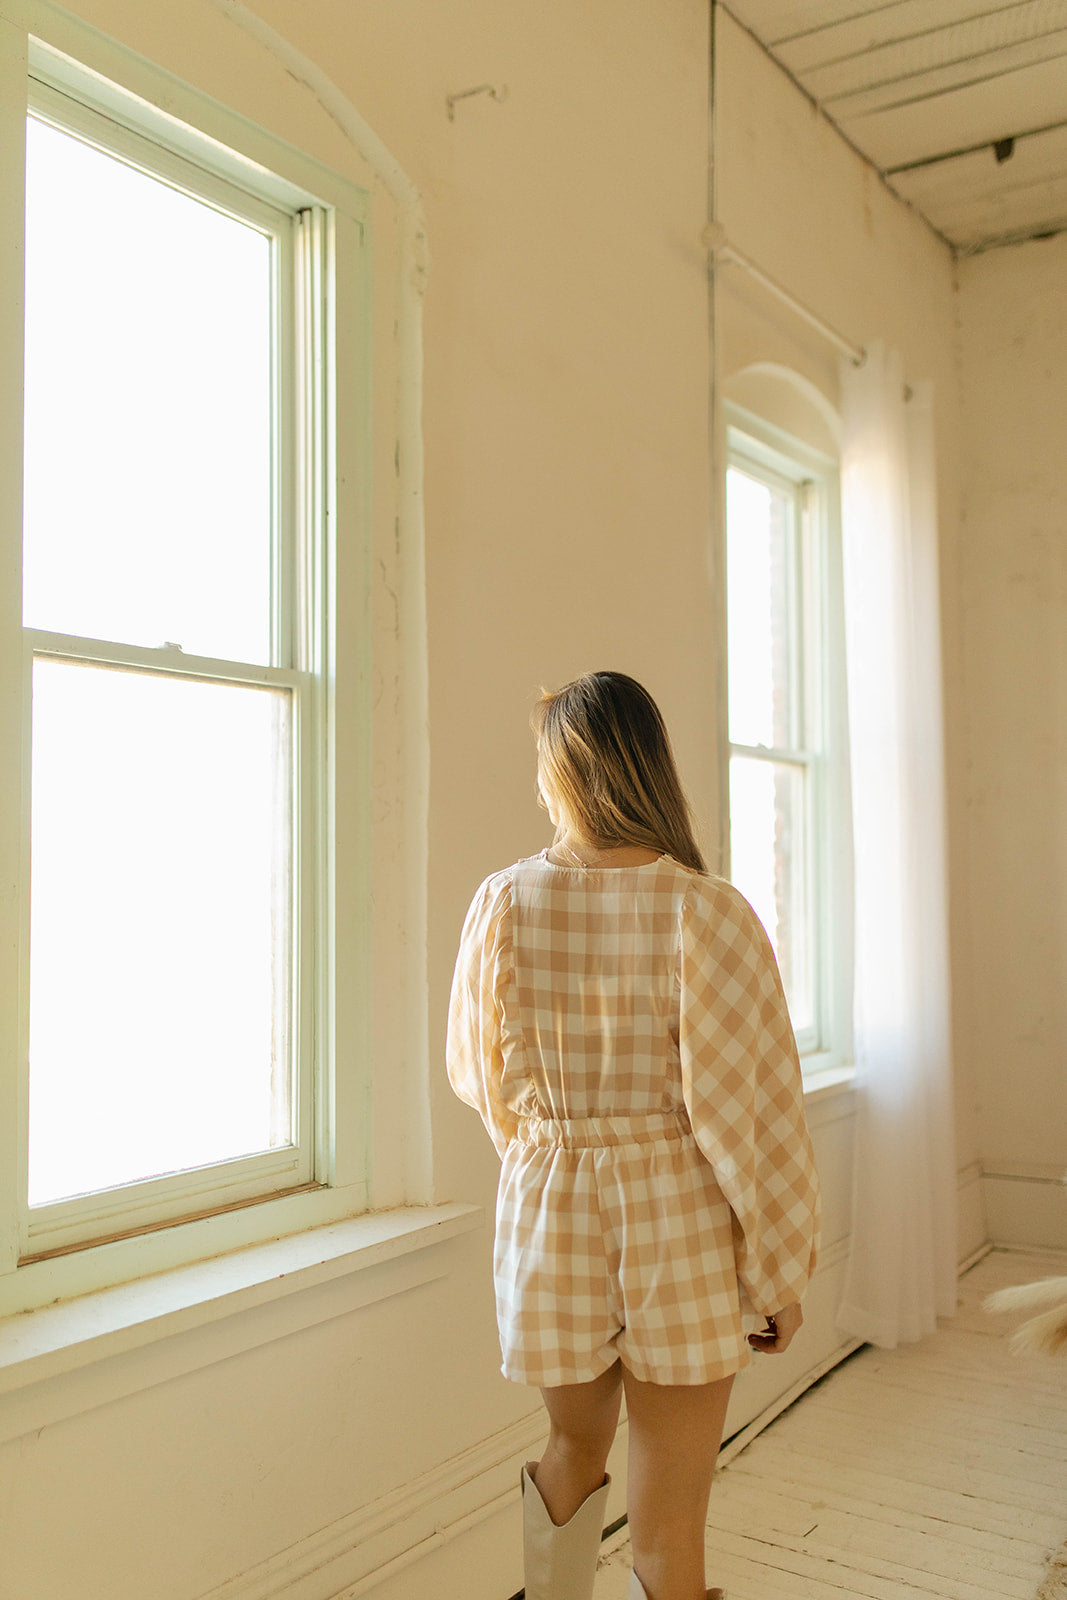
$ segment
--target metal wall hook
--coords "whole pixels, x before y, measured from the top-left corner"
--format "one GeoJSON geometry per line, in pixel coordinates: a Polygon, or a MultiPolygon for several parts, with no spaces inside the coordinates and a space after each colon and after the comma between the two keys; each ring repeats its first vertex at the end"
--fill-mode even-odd
{"type": "Polygon", "coordinates": [[[509,92],[506,84],[498,86],[490,84],[484,84],[446,96],[446,108],[449,121],[455,121],[455,107],[458,102],[472,97],[487,94],[498,103],[502,103],[508,99],[509,92]]]}

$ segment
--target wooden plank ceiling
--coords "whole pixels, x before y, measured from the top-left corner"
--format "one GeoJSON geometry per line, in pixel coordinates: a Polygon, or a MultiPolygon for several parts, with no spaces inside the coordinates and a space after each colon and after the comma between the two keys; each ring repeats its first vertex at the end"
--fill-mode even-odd
{"type": "Polygon", "coordinates": [[[725,0],[724,7],[764,45],[848,138],[959,252],[966,253],[1067,228],[1067,0],[779,0],[725,0]]]}

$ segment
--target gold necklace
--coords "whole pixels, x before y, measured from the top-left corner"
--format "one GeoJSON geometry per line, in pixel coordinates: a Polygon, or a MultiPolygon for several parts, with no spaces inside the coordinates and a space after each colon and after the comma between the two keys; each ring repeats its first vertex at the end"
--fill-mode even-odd
{"type": "Polygon", "coordinates": [[[560,846],[565,852],[575,863],[580,870],[587,871],[596,865],[596,863],[584,861],[570,845],[563,840],[560,846]]]}
{"type": "MultiPolygon", "coordinates": [[[[571,846],[564,840],[559,841],[557,848],[570,857],[580,871],[587,872],[595,868],[599,863],[595,861],[591,862],[583,860],[571,846]]],[[[602,855],[609,852],[599,851],[598,855],[602,855]]]]}
{"type": "Polygon", "coordinates": [[[583,861],[571,847],[561,841],[561,847],[565,852],[575,863],[578,868],[584,872],[589,870],[589,863],[583,861]]]}

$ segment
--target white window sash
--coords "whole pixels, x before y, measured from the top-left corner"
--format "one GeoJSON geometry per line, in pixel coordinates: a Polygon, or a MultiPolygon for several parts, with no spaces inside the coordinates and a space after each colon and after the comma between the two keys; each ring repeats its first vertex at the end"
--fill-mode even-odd
{"type": "Polygon", "coordinates": [[[792,766],[804,771],[809,791],[809,822],[804,843],[804,869],[809,886],[815,1021],[811,1027],[798,1030],[797,1040],[806,1075],[841,1064],[848,1056],[849,1012],[848,940],[838,934],[848,864],[841,861],[842,812],[841,781],[848,748],[842,738],[843,646],[832,623],[834,590],[841,577],[833,553],[836,476],[834,464],[737,407],[729,406],[727,464],[790,496],[794,503],[793,552],[799,567],[793,594],[800,622],[794,666],[798,679],[801,743],[781,747],[749,746],[726,739],[727,760],[734,756],[792,766]]]}

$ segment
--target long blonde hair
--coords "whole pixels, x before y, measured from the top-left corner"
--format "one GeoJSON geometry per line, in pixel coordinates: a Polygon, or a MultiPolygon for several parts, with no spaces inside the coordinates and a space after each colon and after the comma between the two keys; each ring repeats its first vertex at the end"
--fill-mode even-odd
{"type": "Polygon", "coordinates": [[[664,721],[652,697],[637,681],[617,671],[590,672],[554,692],[543,690],[530,719],[538,742],[538,765],[542,783],[558,801],[564,818],[592,845],[603,849],[627,845],[654,849],[703,874],[708,870],[694,837],[690,810],[682,788],[664,721]]]}

